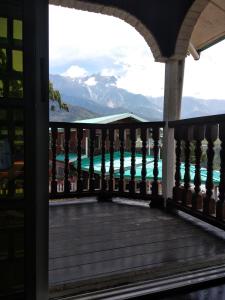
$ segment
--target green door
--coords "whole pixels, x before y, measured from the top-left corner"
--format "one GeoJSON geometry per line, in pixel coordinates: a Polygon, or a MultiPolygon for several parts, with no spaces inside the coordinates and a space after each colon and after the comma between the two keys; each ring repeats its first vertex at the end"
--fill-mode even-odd
{"type": "Polygon", "coordinates": [[[0,0],[0,7],[0,271],[0,299],[14,298],[19,295],[21,299],[47,299],[47,221],[48,209],[45,203],[47,199],[47,178],[48,170],[46,165],[48,144],[48,93],[47,89],[48,67],[48,20],[48,3],[44,0],[39,1],[15,0],[0,0]],[[42,135],[40,144],[40,131],[42,135]]]}

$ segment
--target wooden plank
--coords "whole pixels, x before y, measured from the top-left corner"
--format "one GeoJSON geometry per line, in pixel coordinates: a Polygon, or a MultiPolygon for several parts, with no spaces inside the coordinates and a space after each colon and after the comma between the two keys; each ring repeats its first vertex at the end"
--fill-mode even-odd
{"type": "MultiPolygon", "coordinates": [[[[68,230],[59,232],[55,231],[56,232],[51,232],[50,241],[57,240],[61,241],[66,240],[71,238],[80,241],[80,239],[91,241],[91,240],[96,241],[96,239],[102,239],[109,238],[109,231],[110,233],[110,239],[117,238],[121,238],[132,234],[136,235],[140,235],[140,229],[141,229],[142,236],[151,235],[151,231],[157,234],[165,233],[165,229],[161,226],[157,228],[157,225],[151,226],[151,224],[146,225],[144,223],[142,228],[138,228],[139,226],[137,225],[132,228],[128,229],[123,227],[121,231],[119,226],[110,229],[109,225],[100,232],[98,231],[102,229],[102,226],[95,227],[90,232],[90,229],[83,230],[82,226],[74,227],[75,231],[68,230]]],[[[184,225],[178,226],[178,222],[176,222],[167,225],[167,230],[173,232],[173,230],[180,231],[184,231],[188,229],[184,225]]],[[[193,229],[186,231],[189,233],[194,231],[193,229]]],[[[198,231],[195,232],[198,233],[198,231]]]]}
{"type": "MultiPolygon", "coordinates": [[[[191,238],[187,239],[186,237],[167,241],[162,241],[154,243],[149,243],[136,245],[127,247],[101,251],[97,252],[92,252],[90,248],[88,253],[81,252],[80,254],[71,255],[54,257],[50,258],[49,263],[49,270],[60,269],[66,268],[77,265],[95,263],[112,260],[125,258],[130,257],[135,257],[139,255],[146,255],[144,254],[154,255],[157,253],[162,255],[162,257],[165,252],[165,248],[168,251],[173,251],[171,250],[179,251],[183,248],[197,247],[201,246],[201,247],[206,249],[209,241],[205,241],[204,237],[198,238],[196,235],[194,239],[191,238]]],[[[220,250],[221,245],[216,245],[217,250],[220,250]]],[[[58,254],[52,253],[56,255],[58,254]]]]}
{"type": "Polygon", "coordinates": [[[50,207],[50,224],[49,273],[51,285],[69,283],[88,280],[95,278],[103,278],[107,276],[124,274],[124,272],[135,272],[139,270],[154,270],[162,272],[164,271],[173,273],[173,269],[181,263],[185,263],[190,262],[197,265],[201,259],[207,258],[207,261],[222,253],[225,245],[225,241],[216,237],[208,232],[203,230],[196,225],[177,216],[169,215],[162,211],[158,210],[153,210],[145,207],[129,206],[113,203],[91,203],[84,204],[50,207]]]}
{"type": "MultiPolygon", "coordinates": [[[[164,238],[167,240],[174,237],[185,236],[196,235],[200,234],[199,230],[193,227],[188,228],[187,226],[177,226],[177,223],[172,226],[167,226],[166,230],[163,228],[151,228],[151,226],[143,228],[126,231],[126,230],[119,232],[119,228],[116,232],[111,232],[110,227],[108,231],[103,228],[99,227],[99,233],[95,229],[84,232],[80,232],[80,230],[77,230],[77,233],[72,231],[65,234],[63,233],[59,235],[55,235],[49,240],[54,242],[54,248],[61,245],[65,240],[72,239],[69,244],[81,245],[86,244],[90,244],[95,243],[99,241],[104,242],[110,241],[112,242],[119,241],[122,239],[132,240],[132,237],[137,238],[137,240],[144,241],[149,238],[152,239],[155,237],[160,238],[164,238]],[[165,232],[167,234],[165,237],[165,232]]],[[[213,240],[213,238],[206,233],[202,231],[201,236],[205,236],[207,238],[213,240]]]]}
{"type": "Polygon", "coordinates": [[[192,261],[198,259],[199,257],[203,257],[207,258],[209,254],[210,255],[220,254],[219,252],[215,253],[213,249],[208,250],[200,248],[196,249],[192,247],[190,248],[184,248],[177,253],[173,249],[162,253],[155,253],[155,255],[148,256],[149,254],[129,257],[98,263],[80,265],[73,267],[55,270],[49,272],[50,278],[50,282],[59,283],[71,282],[72,281],[84,279],[89,279],[94,277],[98,277],[110,274],[120,273],[125,272],[132,269],[133,270],[150,268],[154,267],[162,267],[168,263],[172,262],[174,263],[178,263],[185,260],[188,261],[192,261]]]}
{"type": "MultiPolygon", "coordinates": [[[[88,240],[81,240],[80,243],[78,239],[77,241],[70,240],[70,242],[66,241],[60,243],[59,241],[54,241],[53,249],[55,253],[56,251],[66,253],[70,249],[76,249],[80,252],[90,251],[90,249],[93,251],[98,251],[106,249],[110,249],[130,246],[139,245],[152,242],[153,243],[164,241],[166,242],[172,240],[182,238],[191,238],[198,237],[198,232],[188,234],[188,229],[186,232],[178,234],[179,231],[174,232],[165,236],[165,233],[148,235],[149,236],[138,234],[132,236],[132,232],[129,236],[122,237],[118,236],[118,237],[111,240],[109,235],[108,239],[102,239],[88,242],[88,240]]],[[[50,249],[51,251],[51,246],[50,249]]]]}

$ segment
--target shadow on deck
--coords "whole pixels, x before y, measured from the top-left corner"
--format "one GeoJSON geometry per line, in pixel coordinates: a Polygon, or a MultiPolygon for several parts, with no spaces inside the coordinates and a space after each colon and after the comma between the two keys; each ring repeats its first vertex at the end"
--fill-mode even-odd
{"type": "Polygon", "coordinates": [[[197,270],[215,267],[219,267],[224,260],[225,234],[209,225],[203,225],[200,221],[194,222],[192,218],[171,214],[155,209],[151,209],[147,206],[126,205],[119,201],[108,203],[98,203],[94,201],[79,201],[78,203],[50,204],[50,214],[49,275],[51,296],[63,294],[78,293],[119,286],[126,284],[132,284],[146,280],[158,280],[166,277],[177,276],[181,277],[181,274],[192,274],[197,270]]]}

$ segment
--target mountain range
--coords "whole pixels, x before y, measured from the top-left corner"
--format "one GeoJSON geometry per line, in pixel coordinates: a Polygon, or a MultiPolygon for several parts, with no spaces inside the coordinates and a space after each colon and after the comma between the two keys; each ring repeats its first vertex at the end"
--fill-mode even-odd
{"type": "MultiPolygon", "coordinates": [[[[117,87],[117,78],[114,76],[103,76],[99,74],[93,74],[95,75],[72,79],[73,78],[67,77],[59,75],[50,75],[50,81],[52,82],[55,89],[59,90],[63,101],[67,103],[69,108],[69,112],[60,110],[56,103],[50,100],[50,121],[65,121],[69,122],[81,119],[86,119],[101,116],[129,112],[133,113],[149,121],[153,121],[162,120],[163,114],[163,97],[149,97],[139,94],[135,94],[123,89],[117,87]]],[[[225,113],[225,100],[216,100],[212,99],[208,100],[199,99],[191,97],[183,97],[182,101],[181,118],[188,118],[202,116],[225,113]]]]}

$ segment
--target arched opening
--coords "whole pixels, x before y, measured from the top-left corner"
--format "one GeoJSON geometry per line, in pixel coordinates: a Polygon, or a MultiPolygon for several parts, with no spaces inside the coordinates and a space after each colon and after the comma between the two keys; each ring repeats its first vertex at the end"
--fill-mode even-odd
{"type": "MultiPolygon", "coordinates": [[[[113,128],[106,123],[102,124],[106,126],[97,125],[101,127],[102,137],[95,142],[94,138],[97,130],[87,122],[84,128],[77,129],[77,147],[78,151],[77,155],[80,159],[77,159],[77,164],[74,164],[77,169],[77,192],[90,192],[92,195],[100,190],[100,197],[104,198],[107,191],[123,195],[128,191],[132,197],[137,196],[136,191],[138,190],[139,196],[144,198],[150,194],[156,197],[157,201],[161,199],[160,205],[163,205],[162,196],[160,189],[159,173],[163,170],[158,166],[163,163],[160,159],[159,151],[160,145],[159,141],[161,137],[160,125],[158,123],[153,125],[149,124],[151,126],[151,135],[153,138],[153,155],[148,157],[146,153],[146,130],[142,127],[140,132],[141,140],[141,149],[142,159],[136,155],[137,142],[136,137],[137,131],[133,123],[133,128],[121,123],[113,128]],[[85,153],[88,157],[82,158],[82,143],[86,137],[84,130],[86,125],[88,127],[90,139],[88,140],[89,146],[89,153],[85,153]],[[131,155],[128,157],[126,151],[126,138],[124,134],[127,127],[129,127],[129,134],[131,155]],[[150,163],[153,166],[151,170],[153,180],[148,182],[146,178],[150,177],[148,171],[150,163]],[[100,148],[101,153],[101,157],[98,157],[98,162],[95,156],[95,152],[96,148],[100,148]],[[99,187],[95,185],[98,171],[101,175],[99,187]],[[82,176],[82,167],[86,169],[87,176],[84,180],[84,172],[82,176]],[[136,174],[139,176],[139,186],[135,185],[136,174]],[[116,172],[119,172],[115,181],[113,177],[116,172]],[[117,136],[118,145],[116,145],[114,137],[117,136]],[[109,139],[108,146],[106,142],[107,134],[109,139]],[[118,153],[115,152],[116,146],[119,150],[118,153]],[[125,163],[129,160],[130,166],[125,163]],[[135,163],[139,160],[139,166],[135,163]],[[116,156],[117,164],[114,161],[116,156]],[[125,181],[128,176],[129,181],[125,181]],[[110,149],[109,153],[105,150],[110,149]],[[107,182],[107,175],[109,180],[107,182]]],[[[75,239],[70,241],[69,245],[65,238],[70,236],[71,232],[68,230],[64,237],[64,247],[63,251],[67,251],[68,257],[57,257],[56,265],[51,270],[52,280],[51,284],[62,284],[65,274],[69,284],[79,279],[81,273],[84,279],[85,276],[96,276],[95,280],[99,274],[107,274],[111,272],[111,266],[115,267],[114,271],[117,272],[118,268],[123,270],[127,268],[126,260],[126,256],[123,252],[120,262],[115,258],[116,263],[110,263],[111,255],[108,251],[104,259],[108,262],[102,262],[102,256],[95,256],[95,252],[101,252],[105,245],[101,239],[101,250],[94,248],[93,252],[90,250],[93,245],[86,245],[85,251],[90,251],[87,257],[85,253],[80,253],[77,257],[68,252],[71,250],[70,245],[79,247],[80,237],[77,246],[75,239]],[[90,265],[94,266],[93,269],[97,271],[97,275],[92,273],[90,265]],[[102,269],[98,269],[98,261],[101,262],[102,269]],[[71,261],[75,262],[72,268],[70,265],[71,261]],[[66,263],[60,265],[60,259],[66,263]],[[107,264],[109,272],[104,269],[107,264]],[[78,261],[84,258],[88,261],[78,261]],[[80,265],[82,273],[78,272],[80,265]],[[62,274],[62,279],[58,274],[62,274]]],[[[181,86],[178,82],[182,80],[183,63],[181,60],[187,55],[178,57],[181,61],[171,60],[167,62],[167,96],[169,100],[173,100],[173,96],[177,101],[181,96],[181,86]]],[[[88,70],[82,66],[75,63],[72,65],[68,65],[66,69],[61,69],[61,73],[74,77],[72,81],[78,85],[79,81],[84,88],[84,84],[89,86],[88,92],[89,96],[93,92],[92,88],[96,86],[100,77],[97,77],[92,74],[88,77],[88,70]]],[[[173,150],[174,141],[173,130],[167,127],[173,117],[173,110],[171,114],[166,116],[167,125],[164,129],[169,138],[166,141],[168,148],[164,148],[164,154],[171,153],[166,158],[168,163],[167,168],[168,174],[165,175],[166,180],[171,179],[172,184],[168,189],[172,197],[173,186],[174,182],[173,170],[174,166],[174,148],[173,150]]],[[[71,211],[65,208],[65,214],[60,214],[56,207],[55,220],[61,219],[65,221],[64,225],[69,227],[70,224],[75,227],[77,219],[81,219],[80,211],[74,218],[75,210],[71,211]],[[72,220],[72,223],[67,223],[72,220]]],[[[193,185],[195,174],[198,166],[192,166],[192,178],[190,179],[188,175],[190,168],[189,157],[185,157],[185,161],[182,161],[183,175],[186,174],[182,180],[182,185],[184,180],[189,194],[191,185],[193,185]]],[[[68,140],[72,137],[72,132],[68,126],[63,128],[65,136],[65,143],[61,143],[66,150],[63,158],[63,162],[68,165],[70,157],[68,140]]],[[[57,192],[71,192],[70,188],[68,167],[64,166],[65,174],[64,187],[57,192]]],[[[135,82],[137,79],[133,80],[131,76],[120,81],[120,91],[127,81],[132,81],[131,91],[135,89],[135,82]]],[[[53,137],[52,151],[55,152],[53,156],[56,157],[56,150],[54,147],[58,128],[51,126],[54,132],[53,137]]],[[[115,70],[106,68],[99,74],[103,77],[106,75],[114,75],[115,70]]],[[[89,227],[88,237],[99,235],[89,227]]],[[[115,217],[112,211],[108,212],[105,211],[103,217],[115,217]]],[[[56,244],[59,250],[62,244],[54,239],[51,241],[52,245],[56,244]]],[[[168,100],[167,107],[167,111],[171,110],[168,106],[178,104],[176,101],[170,103],[168,100]]],[[[186,142],[186,156],[189,156],[189,141],[186,142]]],[[[115,109],[116,102],[111,101],[108,106],[115,109]]],[[[95,218],[88,223],[93,225],[93,229],[95,229],[95,218]]],[[[54,173],[53,185],[50,187],[55,188],[56,177],[54,173]]],[[[136,259],[132,259],[136,267],[140,263],[136,259]]],[[[120,242],[122,238],[118,238],[118,232],[113,236],[120,242]]],[[[89,5],[85,10],[94,10],[93,6],[89,5]]],[[[139,59],[132,57],[133,61],[127,61],[131,64],[139,59]]],[[[177,181],[180,188],[180,180],[178,175],[176,175],[177,181]]],[[[177,165],[180,171],[181,163],[182,162],[178,161],[177,165]]],[[[106,81],[107,85],[112,86],[112,82],[106,81]]],[[[133,52],[138,50],[136,43],[133,52]]],[[[107,240],[108,232],[103,233],[107,240]]],[[[72,47],[67,45],[70,52],[72,47]]],[[[89,210],[88,215],[93,215],[89,210]]],[[[89,288],[94,289],[93,284],[89,288]]],[[[107,13],[111,14],[110,8],[107,13]]],[[[179,123],[176,128],[180,129],[179,123]]],[[[177,202],[181,203],[180,197],[177,202]]],[[[90,243],[86,239],[85,243],[90,243]]],[[[177,151],[179,157],[179,148],[177,151]]],[[[57,256],[58,252],[53,254],[57,256]]],[[[113,84],[115,88],[115,80],[113,84]]],[[[198,182],[195,181],[197,187],[198,182]]],[[[50,229],[54,231],[54,227],[50,229]]],[[[139,254],[134,254],[138,257],[139,254]]],[[[55,261],[53,256],[52,261],[55,261]]],[[[180,113],[174,112],[178,115],[180,113]]],[[[183,139],[186,135],[181,137],[183,139]]],[[[72,234],[75,238],[74,232],[72,234]]],[[[108,250],[104,249],[103,252],[108,250]]],[[[140,106],[140,102],[137,104],[140,106]]]]}
{"type": "MultiPolygon", "coordinates": [[[[164,85],[164,64],[154,63],[154,58],[145,40],[133,27],[119,19],[114,17],[72,9],[50,6],[50,77],[55,88],[61,92],[63,100],[69,104],[78,106],[82,108],[83,117],[79,116],[79,111],[77,116],[71,116],[70,112],[59,118],[58,121],[74,121],[80,119],[85,119],[85,108],[94,114],[89,115],[93,117],[129,112],[133,113],[149,121],[158,120],[162,120],[164,85]],[[67,120],[63,118],[67,116],[67,120]]],[[[57,121],[56,112],[51,113],[52,121],[57,121]]]]}
{"type": "MultiPolygon", "coordinates": [[[[55,134],[52,135],[50,149],[55,160],[55,165],[58,169],[55,174],[51,172],[50,192],[54,189],[53,181],[58,183],[56,188],[59,195],[65,192],[68,186],[64,180],[66,176],[70,180],[72,192],[79,192],[82,176],[82,187],[85,194],[89,189],[98,190],[99,186],[104,187],[109,191],[111,184],[117,193],[124,188],[125,192],[131,191],[132,187],[130,183],[132,174],[131,169],[132,159],[137,161],[137,180],[133,183],[133,187],[137,188],[140,194],[142,190],[150,195],[152,189],[153,159],[153,139],[147,149],[146,144],[151,142],[146,138],[147,126],[145,132],[138,127],[137,120],[140,124],[144,120],[162,120],[162,114],[164,75],[164,65],[155,63],[147,44],[144,40],[130,25],[111,17],[83,12],[76,13],[75,10],[63,8],[60,16],[60,8],[54,8],[56,19],[52,20],[50,7],[50,70],[59,75],[49,76],[55,89],[59,89],[64,103],[73,99],[75,86],[77,93],[75,99],[83,101],[75,104],[82,105],[82,114],[86,108],[90,111],[95,103],[98,114],[105,112],[115,115],[120,113],[126,115],[121,122],[132,124],[125,133],[119,127],[115,127],[114,135],[110,132],[110,123],[107,128],[108,145],[102,150],[104,131],[100,137],[96,140],[98,126],[94,132],[90,129],[79,130],[67,132],[65,128],[57,131],[59,139],[57,146],[58,150],[51,146],[56,142],[55,134]],[[73,147],[76,156],[81,155],[80,166],[77,158],[74,164],[73,175],[77,177],[73,183],[69,173],[65,167],[65,148],[73,147]],[[146,150],[150,151],[145,154],[147,163],[151,165],[151,178],[147,180],[141,186],[142,172],[142,158],[141,153],[146,150]],[[99,175],[103,169],[102,153],[104,153],[106,182],[100,178],[100,184],[96,186],[95,179],[99,184],[99,175]],[[112,180],[109,168],[112,153],[113,154],[114,176],[112,180]],[[120,179],[119,171],[123,161],[125,169],[124,180],[120,179]],[[75,145],[68,145],[68,135],[71,141],[76,135],[75,145]],[[52,39],[51,32],[54,28],[55,40],[52,39]],[[55,42],[60,49],[54,52],[55,42]],[[113,143],[110,141],[112,134],[114,139],[113,143]],[[156,107],[159,100],[161,107],[156,107]],[[101,157],[96,153],[100,151],[101,157]],[[139,153],[135,152],[138,147],[139,153]],[[71,21],[76,19],[77,23],[71,21]],[[82,28],[87,23],[86,28],[82,28]],[[128,112],[133,114],[128,116],[128,112]],[[99,28],[96,23],[100,24],[99,28]],[[134,119],[135,123],[130,119],[134,119]]],[[[88,281],[90,277],[96,277],[100,285],[104,288],[104,282],[99,275],[108,276],[111,272],[111,262],[110,245],[100,242],[98,248],[93,248],[94,240],[99,234],[100,222],[107,222],[107,218],[117,218],[117,212],[112,210],[105,221],[102,218],[100,210],[93,219],[94,223],[87,219],[86,233],[93,242],[83,241],[84,236],[80,236],[81,244],[77,239],[86,219],[82,207],[80,212],[75,209],[62,209],[64,204],[70,202],[64,201],[61,207],[54,206],[50,207],[50,264],[50,286],[52,291],[68,280],[68,288],[73,281],[81,280],[86,281],[80,290],[95,289],[95,285],[88,281]],[[69,239],[70,229],[62,235],[62,240],[57,239],[59,232],[57,228],[58,216],[62,221],[62,232],[67,220],[72,227],[78,223],[70,223],[77,213],[80,220],[80,229],[75,228],[74,239],[69,239]],[[102,270],[95,272],[101,264],[102,252],[107,251],[102,270]],[[85,248],[80,254],[78,248],[82,249],[82,242],[85,248]],[[81,271],[77,272],[79,265],[81,260],[81,271]],[[86,257],[88,261],[82,261],[82,257],[86,257]],[[72,272],[67,272],[68,268],[71,268],[72,272]],[[63,263],[59,265],[61,258],[63,263]],[[96,220],[98,214],[100,219],[96,220]]],[[[159,128],[151,129],[150,135],[158,138],[159,128]]],[[[113,241],[123,239],[116,228],[113,241]]],[[[117,255],[122,255],[122,261],[125,261],[126,246],[124,251],[120,254],[120,249],[117,255]]],[[[115,269],[118,274],[121,268],[117,260],[115,269]]],[[[91,215],[94,205],[87,207],[91,215]]],[[[112,285],[117,279],[113,278],[108,284],[112,285]]],[[[130,264],[127,264],[121,271],[127,270],[130,264]]],[[[73,156],[69,154],[66,158],[68,161],[73,156]]],[[[69,109],[73,110],[71,100],[69,109]]],[[[75,115],[72,119],[66,121],[75,121],[75,115]]],[[[154,184],[157,193],[158,184],[154,184]]],[[[107,240],[107,231],[103,235],[107,240]]],[[[91,118],[98,117],[92,114],[91,118]]],[[[111,123],[116,123],[114,119],[111,123]]],[[[67,293],[66,289],[62,292],[67,293]]]]}
{"type": "Polygon", "coordinates": [[[104,15],[113,16],[125,21],[127,23],[134,27],[144,38],[149,46],[151,50],[156,61],[164,61],[164,60],[157,42],[154,36],[146,26],[139,20],[135,17],[124,10],[116,8],[116,6],[106,6],[99,4],[89,3],[84,2],[86,1],[66,1],[60,2],[62,1],[49,0],[49,4],[57,5],[61,5],[68,8],[74,8],[79,10],[86,11],[103,14],[104,15]]]}

